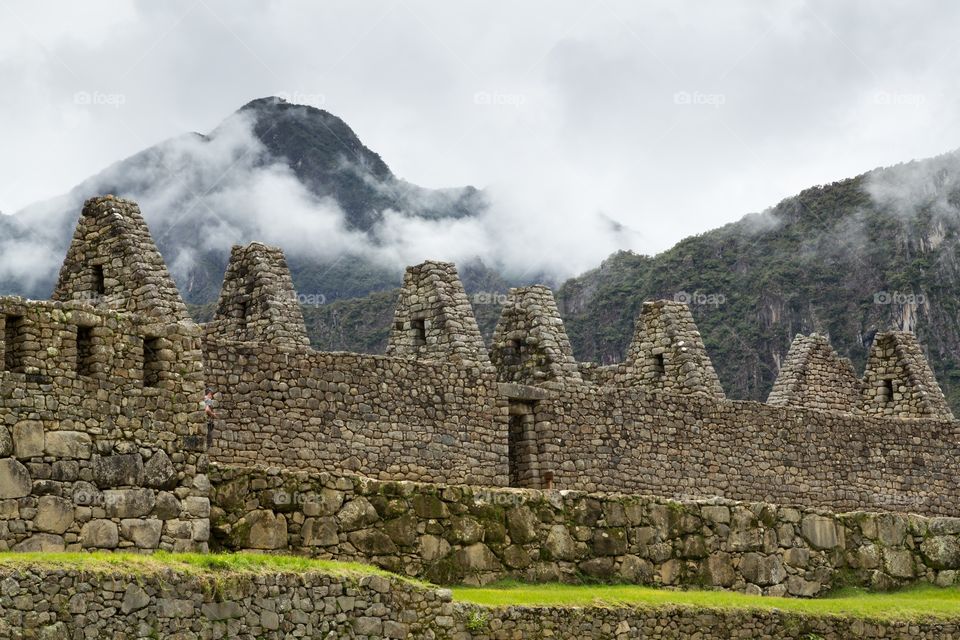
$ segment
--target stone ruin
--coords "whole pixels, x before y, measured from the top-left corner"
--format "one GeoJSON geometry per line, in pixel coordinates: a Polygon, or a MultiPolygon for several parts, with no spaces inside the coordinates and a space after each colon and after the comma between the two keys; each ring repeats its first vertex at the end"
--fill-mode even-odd
{"type": "MultiPolygon", "coordinates": [[[[488,351],[453,264],[427,261],[406,271],[386,356],[313,351],[282,250],[257,243],[233,249],[214,319],[202,328],[191,321],[135,203],[108,196],[86,202],[51,302],[0,296],[0,549],[33,550],[86,549],[207,550],[213,521],[227,523],[221,533],[239,548],[294,549],[389,564],[410,544],[420,545],[403,560],[414,571],[441,571],[447,562],[525,568],[523,551],[536,556],[539,542],[526,524],[498,524],[478,539],[464,518],[464,490],[431,486],[468,485],[471,491],[510,496],[511,487],[545,491],[529,494],[550,502],[551,489],[655,495],[660,500],[720,499],[796,505],[803,508],[909,512],[935,518],[960,516],[960,490],[953,467],[960,450],[960,430],[913,334],[878,333],[861,379],[821,335],[797,336],[767,403],[727,400],[688,307],[672,301],[645,302],[625,362],[605,367],[576,361],[551,291],[542,285],[512,289],[488,351]],[[301,505],[270,491],[250,500],[245,495],[268,486],[295,492],[316,474],[319,502],[301,505]],[[215,388],[219,413],[209,445],[202,403],[204,385],[215,388]],[[404,500],[371,493],[367,482],[424,482],[397,486],[404,500]],[[418,520],[409,525],[393,507],[409,499],[418,520]],[[250,467],[274,469],[262,480],[250,467]]],[[[645,578],[609,533],[635,517],[628,506],[577,519],[593,541],[589,567],[634,567],[631,581],[645,578]]],[[[782,507],[775,517],[818,544],[831,537],[805,525],[818,519],[782,507]]],[[[557,536],[557,525],[543,522],[544,545],[576,559],[584,542],[557,536]]],[[[656,575],[685,575],[683,566],[714,555],[685,550],[684,561],[665,554],[656,575]]],[[[666,537],[686,530],[657,505],[650,506],[666,537]]],[[[932,581],[946,564],[926,557],[932,581]]],[[[743,580],[775,589],[750,569],[743,580]]],[[[737,550],[772,553],[762,545],[737,550]]]]}

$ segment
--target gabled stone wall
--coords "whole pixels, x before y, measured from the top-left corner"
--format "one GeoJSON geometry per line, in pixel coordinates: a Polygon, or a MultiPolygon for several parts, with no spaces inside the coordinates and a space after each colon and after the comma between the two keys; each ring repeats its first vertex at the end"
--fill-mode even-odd
{"type": "Polygon", "coordinates": [[[860,383],[849,360],[841,359],[833,349],[826,337],[817,333],[809,336],[797,335],[794,340],[767,400],[767,404],[849,412],[855,411],[858,402],[860,383]]]}
{"type": "Polygon", "coordinates": [[[405,358],[472,363],[489,367],[489,357],[468,298],[453,264],[444,262],[429,261],[407,268],[396,308],[394,321],[385,355],[405,358]]]}
{"type": "Polygon", "coordinates": [[[877,333],[870,353],[861,386],[860,411],[867,414],[901,418],[929,418],[953,420],[952,413],[915,336],[911,332],[898,332],[877,333]]]}
{"type": "Polygon", "coordinates": [[[215,339],[293,346],[308,346],[309,342],[301,308],[283,252],[278,248],[258,243],[233,247],[213,320],[205,328],[215,339]]]}
{"type": "Polygon", "coordinates": [[[503,382],[534,385],[558,381],[575,384],[582,381],[569,339],[564,328],[553,294],[546,286],[538,286],[511,289],[492,339],[491,360],[498,371],[498,379],[503,382]]]}
{"type": "Polygon", "coordinates": [[[99,308],[148,316],[163,322],[187,321],[189,317],[184,303],[151,236],[137,203],[108,195],[90,199],[85,203],[71,244],[66,255],[52,299],[56,301],[81,301],[99,308]]]}
{"type": "Polygon", "coordinates": [[[0,549],[55,551],[85,548],[110,548],[204,550],[209,533],[204,424],[199,405],[203,380],[199,328],[188,322],[164,325],[138,322],[135,315],[103,311],[78,303],[29,302],[16,298],[0,298],[0,352],[4,366],[0,373],[0,549]],[[144,355],[145,344],[156,351],[149,358],[144,355]]]}

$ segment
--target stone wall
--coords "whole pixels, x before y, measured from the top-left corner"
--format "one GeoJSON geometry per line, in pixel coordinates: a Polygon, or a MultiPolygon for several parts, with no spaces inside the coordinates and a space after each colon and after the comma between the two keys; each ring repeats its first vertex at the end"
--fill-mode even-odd
{"type": "Polygon", "coordinates": [[[425,360],[442,360],[490,367],[489,356],[469,301],[454,265],[446,262],[428,261],[407,268],[398,300],[386,354],[392,356],[425,360]]]}
{"type": "Polygon", "coordinates": [[[79,303],[29,302],[14,298],[0,298],[0,320],[5,338],[0,345],[5,367],[0,373],[0,549],[53,550],[88,548],[127,548],[204,549],[209,531],[207,487],[202,471],[206,465],[204,426],[199,408],[202,380],[199,329],[193,324],[146,325],[133,322],[133,316],[100,311],[79,303]],[[145,367],[144,348],[152,343],[157,351],[154,368],[145,367]]]}
{"type": "Polygon", "coordinates": [[[710,500],[671,501],[647,496],[595,495],[574,492],[501,489],[395,482],[379,482],[359,477],[262,469],[223,468],[215,465],[212,471],[214,540],[225,548],[279,550],[327,558],[373,563],[395,572],[444,584],[480,584],[510,577],[535,582],[597,580],[664,586],[707,586],[769,595],[816,596],[836,586],[853,585],[882,589],[918,582],[952,585],[960,581],[960,519],[857,512],[842,514],[768,504],[710,500]]]}
{"type": "Polygon", "coordinates": [[[778,407],[755,402],[719,401],[701,394],[682,396],[611,387],[569,387],[551,390],[534,407],[538,446],[536,469],[551,474],[557,488],[655,494],[673,497],[714,495],[743,500],[760,500],[844,510],[860,509],[905,511],[930,515],[960,516],[960,492],[953,463],[960,454],[960,422],[932,420],[897,420],[793,407],[778,407]]]}
{"type": "Polygon", "coordinates": [[[0,548],[26,551],[101,548],[204,550],[209,533],[204,424],[200,407],[203,379],[200,330],[190,320],[134,203],[108,197],[87,201],[54,296],[63,302],[37,302],[0,296],[0,548]]]}
{"type": "Polygon", "coordinates": [[[361,639],[508,640],[549,637],[562,640],[647,638],[653,640],[727,640],[734,637],[762,640],[846,640],[853,637],[869,640],[891,639],[948,640],[960,639],[960,624],[952,620],[919,620],[888,622],[786,613],[781,611],[709,610],[680,607],[523,607],[495,608],[452,602],[450,591],[428,589],[382,576],[338,576],[315,572],[297,574],[284,572],[203,574],[167,571],[102,573],[28,566],[20,569],[0,568],[0,636],[5,638],[47,640],[66,638],[172,638],[183,640],[224,637],[257,640],[289,638],[361,639]]]}
{"type": "Polygon", "coordinates": [[[205,347],[206,382],[218,391],[217,420],[211,452],[212,459],[226,463],[263,463],[303,469],[344,469],[382,478],[446,482],[457,481],[496,486],[508,484],[506,400],[499,396],[492,369],[452,362],[341,353],[326,353],[254,343],[217,342],[208,337],[205,347]]]}
{"type": "Polygon", "coordinates": [[[114,573],[59,569],[0,567],[0,638],[62,639],[67,638],[168,638],[180,640],[211,638],[277,639],[294,637],[315,638],[451,638],[455,611],[448,592],[424,589],[376,575],[351,577],[317,573],[198,573],[168,570],[151,570],[145,573],[118,570],[114,573]]]}
{"type": "Polygon", "coordinates": [[[217,339],[243,342],[248,341],[291,346],[309,346],[309,341],[301,308],[283,252],[278,248],[252,242],[249,246],[233,246],[213,320],[205,326],[206,331],[217,339]]]}
{"type": "Polygon", "coordinates": [[[858,404],[860,384],[849,360],[841,359],[833,349],[826,337],[818,334],[811,334],[810,336],[796,335],[767,400],[768,405],[789,406],[848,412],[854,411],[858,404]]]}

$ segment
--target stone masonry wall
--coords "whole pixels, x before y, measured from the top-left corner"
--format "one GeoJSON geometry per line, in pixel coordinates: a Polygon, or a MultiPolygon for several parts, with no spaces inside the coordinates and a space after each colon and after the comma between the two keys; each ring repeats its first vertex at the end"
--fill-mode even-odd
{"type": "Polygon", "coordinates": [[[537,467],[543,473],[552,472],[555,487],[583,490],[646,493],[675,497],[720,495],[727,498],[818,506],[837,510],[868,509],[905,511],[930,515],[960,516],[960,492],[953,464],[960,452],[960,422],[929,420],[895,420],[791,407],[777,407],[755,402],[720,402],[702,395],[679,396],[608,387],[580,388],[567,387],[536,403],[537,467]]]}
{"type": "Polygon", "coordinates": [[[258,549],[303,553],[318,557],[373,563],[394,572],[446,584],[481,584],[509,577],[535,582],[596,580],[679,587],[715,587],[768,595],[816,596],[842,584],[884,589],[920,581],[943,585],[960,584],[960,519],[859,512],[838,514],[823,510],[718,500],[669,500],[647,496],[449,486],[402,482],[376,482],[363,477],[213,466],[213,527],[215,543],[231,550],[258,549]]]}
{"type": "Polygon", "coordinates": [[[189,322],[165,325],[135,323],[136,316],[103,311],[81,303],[30,302],[15,298],[0,298],[0,446],[0,550],[57,550],[87,548],[204,549],[209,532],[204,429],[199,404],[202,380],[199,328],[189,322]],[[144,352],[149,344],[157,351],[148,367],[144,352]]]}
{"type": "Polygon", "coordinates": [[[302,312],[283,252],[278,248],[252,242],[249,246],[233,246],[213,320],[204,327],[215,338],[224,340],[249,341],[292,346],[308,346],[309,342],[302,312]]]}
{"type": "Polygon", "coordinates": [[[825,336],[814,334],[809,336],[797,335],[794,340],[767,400],[768,405],[791,406],[848,412],[855,411],[859,396],[859,382],[849,360],[841,359],[836,353],[825,336]]]}
{"type": "Polygon", "coordinates": [[[56,301],[81,301],[102,308],[152,317],[163,322],[185,321],[189,319],[186,307],[151,236],[137,203],[108,195],[89,199],[85,203],[71,244],[66,255],[52,299],[56,301]]]}
{"type": "Polygon", "coordinates": [[[424,360],[443,360],[490,367],[489,356],[469,301],[454,265],[446,262],[428,261],[407,268],[396,308],[394,321],[385,355],[424,360]]]}
{"type": "Polygon", "coordinates": [[[37,566],[18,569],[0,568],[0,637],[16,639],[51,640],[65,638],[169,638],[180,640],[227,637],[248,640],[276,640],[293,637],[343,639],[509,640],[550,637],[562,640],[646,638],[652,640],[727,640],[734,637],[761,640],[846,640],[851,637],[873,639],[955,640],[960,637],[960,624],[951,620],[914,620],[907,622],[886,622],[785,613],[781,611],[707,610],[679,607],[619,607],[565,608],[529,607],[489,608],[451,601],[450,591],[428,589],[382,576],[335,576],[317,572],[293,573],[200,575],[175,571],[97,573],[37,566]]]}
{"type": "Polygon", "coordinates": [[[461,481],[481,485],[504,485],[508,484],[506,400],[499,396],[493,372],[489,368],[459,363],[341,353],[325,353],[253,343],[220,342],[207,338],[205,352],[207,383],[219,392],[211,458],[219,462],[244,464],[263,463],[303,469],[334,469],[356,471],[373,477],[441,482],[461,481]]]}
{"type": "Polygon", "coordinates": [[[887,332],[876,335],[863,376],[861,396],[858,410],[863,413],[888,417],[915,418],[929,417],[953,420],[953,415],[915,336],[907,332],[887,332]]]}
{"type": "Polygon", "coordinates": [[[498,378],[501,382],[534,385],[557,381],[581,382],[581,377],[552,292],[544,285],[511,289],[493,336],[490,357],[498,373],[498,378]]]}

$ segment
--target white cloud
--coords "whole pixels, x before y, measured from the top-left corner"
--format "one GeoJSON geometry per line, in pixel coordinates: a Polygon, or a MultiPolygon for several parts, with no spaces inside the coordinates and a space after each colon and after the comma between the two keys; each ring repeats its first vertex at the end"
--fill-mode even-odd
{"type": "MultiPolygon", "coordinates": [[[[568,274],[595,264],[617,247],[656,253],[680,239],[763,209],[808,186],[954,148],[960,139],[960,91],[955,31],[960,6],[946,1],[915,5],[890,2],[793,2],[780,4],[604,1],[592,3],[542,1],[508,5],[419,1],[356,3],[130,2],[71,9],[72,3],[45,5],[22,1],[0,7],[0,131],[5,150],[0,155],[0,210],[8,212],[66,190],[111,162],[185,131],[206,131],[251,98],[280,93],[305,96],[341,117],[404,179],[432,188],[469,184],[491,188],[494,206],[485,220],[458,222],[439,235],[433,224],[389,215],[381,231],[400,235],[376,253],[383,259],[408,262],[477,252],[520,270],[547,268],[568,274]],[[621,222],[637,233],[612,233],[604,218],[621,222]],[[674,98],[679,91],[713,98],[685,103],[674,98]],[[78,105],[77,92],[106,97],[78,105]]],[[[229,183],[219,196],[220,216],[247,215],[271,241],[300,251],[337,252],[366,242],[343,229],[333,203],[314,203],[280,168],[258,171],[253,183],[229,183]],[[281,204],[288,218],[278,223],[275,213],[281,204]]],[[[213,221],[212,243],[228,243],[231,231],[213,221]]],[[[156,202],[183,194],[154,194],[156,202]]],[[[210,158],[211,172],[220,169],[219,158],[210,158]]]]}

